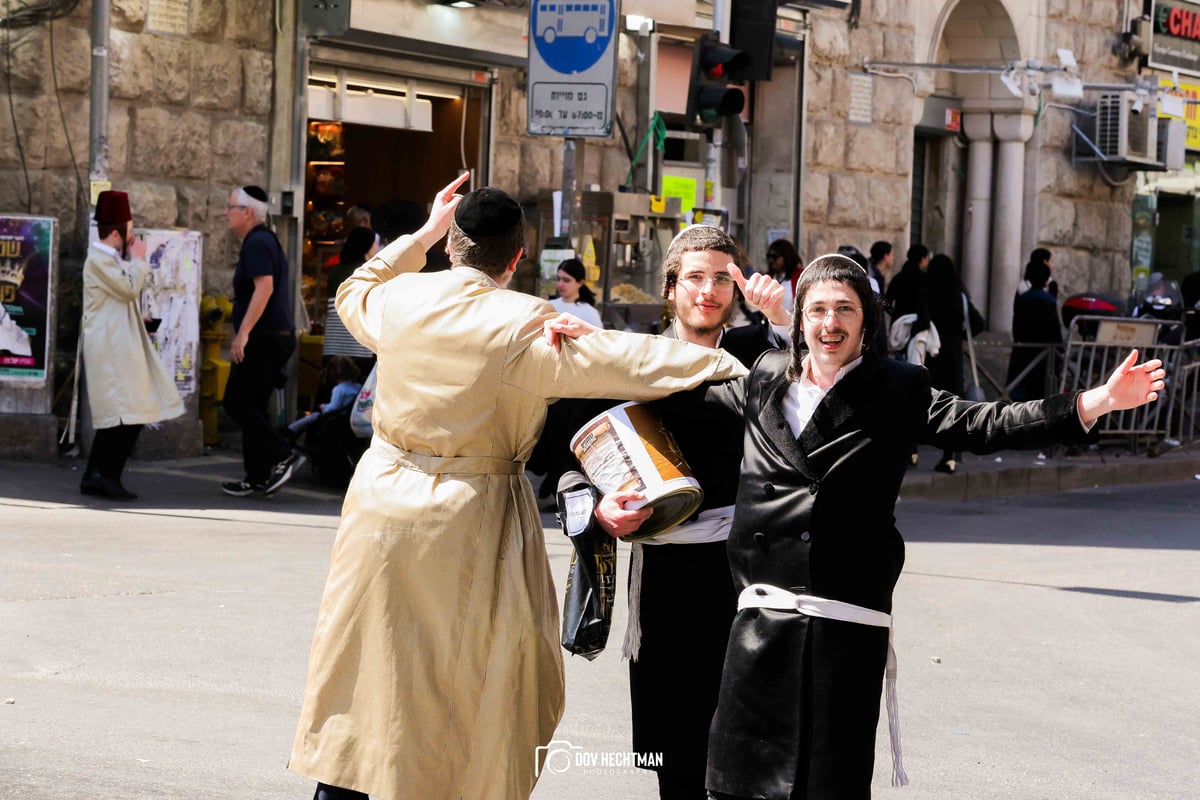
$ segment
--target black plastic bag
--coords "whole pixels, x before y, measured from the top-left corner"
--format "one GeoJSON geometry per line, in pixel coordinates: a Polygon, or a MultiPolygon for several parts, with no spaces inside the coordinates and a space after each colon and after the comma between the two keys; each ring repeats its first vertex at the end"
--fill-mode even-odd
{"type": "Polygon", "coordinates": [[[563,612],[562,645],[568,652],[592,660],[604,650],[611,626],[613,606],[615,596],[616,540],[603,531],[596,522],[593,512],[598,499],[598,492],[581,473],[573,471],[563,474],[558,483],[557,504],[557,518],[565,534],[569,535],[574,548],[567,578],[563,612]]]}

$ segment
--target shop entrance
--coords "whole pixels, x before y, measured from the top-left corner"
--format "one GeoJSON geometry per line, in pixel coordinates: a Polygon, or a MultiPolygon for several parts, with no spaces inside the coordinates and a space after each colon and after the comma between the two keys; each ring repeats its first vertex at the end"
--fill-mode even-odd
{"type": "MultiPolygon", "coordinates": [[[[331,296],[330,276],[340,261],[341,250],[353,226],[370,225],[373,212],[382,239],[414,231],[423,221],[433,194],[463,169],[471,170],[477,185],[487,172],[486,142],[489,125],[490,88],[374,74],[313,65],[307,89],[308,112],[306,145],[302,261],[299,291],[312,328],[301,340],[297,391],[299,408],[310,408],[318,400],[326,317],[331,296]]],[[[448,266],[440,248],[433,248],[426,270],[448,266]]]]}

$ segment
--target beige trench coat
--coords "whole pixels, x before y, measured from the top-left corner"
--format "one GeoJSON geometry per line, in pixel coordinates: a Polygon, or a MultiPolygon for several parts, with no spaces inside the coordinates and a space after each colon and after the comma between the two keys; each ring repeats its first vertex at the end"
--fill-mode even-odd
{"type": "Polygon", "coordinates": [[[173,381],[159,360],[158,354],[145,329],[138,303],[141,291],[150,275],[150,266],[142,259],[123,264],[110,254],[94,246],[89,249],[83,272],[82,354],[93,426],[97,429],[157,422],[181,415],[184,411],[183,402],[173,381]]]}
{"type": "Polygon", "coordinates": [[[709,380],[741,376],[743,367],[723,351],[633,334],[603,331],[568,343],[558,355],[541,340],[542,323],[555,313],[547,301],[501,288],[471,267],[415,276],[425,257],[417,241],[404,236],[357,270],[338,290],[337,308],[348,329],[379,356],[372,445],[360,462],[346,497],[312,645],[305,698],[288,768],[308,777],[389,800],[525,800],[535,784],[536,748],[549,742],[563,710],[564,686],[558,607],[535,499],[523,466],[538,437],[551,397],[659,397],[709,380]]]}

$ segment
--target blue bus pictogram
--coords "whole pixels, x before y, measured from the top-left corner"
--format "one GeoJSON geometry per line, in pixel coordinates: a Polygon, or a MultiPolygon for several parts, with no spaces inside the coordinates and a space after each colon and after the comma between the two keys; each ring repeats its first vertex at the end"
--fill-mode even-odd
{"type": "Polygon", "coordinates": [[[534,0],[531,27],[535,45],[539,54],[550,68],[567,75],[585,71],[598,62],[605,52],[614,33],[614,0],[592,0],[588,2],[559,2],[555,0],[534,0]]]}

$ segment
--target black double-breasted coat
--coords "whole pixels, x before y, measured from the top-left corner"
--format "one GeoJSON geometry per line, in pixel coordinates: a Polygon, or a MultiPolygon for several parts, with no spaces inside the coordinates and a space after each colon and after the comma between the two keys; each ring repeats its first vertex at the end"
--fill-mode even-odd
{"type": "MultiPolygon", "coordinates": [[[[639,617],[641,640],[637,659],[629,661],[633,751],[662,756],[658,771],[702,781],[706,771],[709,727],[716,707],[729,629],[736,607],[725,541],[696,544],[644,544],[639,617]]],[[[743,441],[740,422],[724,409],[716,409],[696,420],[676,417],[670,407],[654,404],[705,494],[701,510],[733,505],[736,496],[743,441]]],[[[764,351],[784,344],[764,325],[747,325],[725,330],[719,346],[750,368],[764,351]]],[[[676,339],[674,325],[663,336],[676,339]]]]}
{"type": "MultiPolygon", "coordinates": [[[[744,453],[734,523],[727,546],[736,590],[758,582],[891,613],[893,589],[904,561],[904,543],[895,525],[894,509],[914,442],[976,452],[1042,447],[1056,440],[1086,440],[1071,394],[1023,404],[971,403],[932,388],[925,368],[880,358],[870,352],[828,392],[797,439],[782,414],[789,352],[765,352],[748,377],[704,390],[705,402],[742,416],[745,426],[744,453]]],[[[717,710],[709,737],[708,788],[718,796],[814,800],[857,800],[869,797],[888,637],[887,629],[750,607],[737,614],[731,629],[717,710]]]]}

